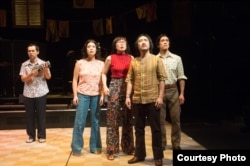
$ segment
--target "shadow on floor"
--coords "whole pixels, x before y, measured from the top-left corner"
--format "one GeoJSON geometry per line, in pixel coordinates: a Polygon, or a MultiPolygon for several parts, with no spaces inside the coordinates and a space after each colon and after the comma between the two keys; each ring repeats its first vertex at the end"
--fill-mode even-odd
{"type": "Polygon", "coordinates": [[[209,122],[191,120],[193,121],[185,120],[182,123],[182,131],[186,134],[193,138],[196,141],[207,149],[212,150],[227,150],[246,149],[250,149],[250,131],[248,127],[246,127],[244,121],[240,120],[231,120],[233,121],[228,120],[209,122]]]}

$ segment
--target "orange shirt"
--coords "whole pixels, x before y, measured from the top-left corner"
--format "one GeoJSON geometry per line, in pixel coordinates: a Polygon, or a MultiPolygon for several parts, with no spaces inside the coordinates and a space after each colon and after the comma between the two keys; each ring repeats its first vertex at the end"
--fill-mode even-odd
{"type": "Polygon", "coordinates": [[[138,58],[138,57],[133,59],[126,78],[126,82],[131,81],[133,87],[133,91],[132,102],[138,104],[145,104],[155,102],[159,95],[159,81],[166,80],[167,78],[163,63],[161,59],[152,54],[149,55],[149,56],[143,59],[138,58]]]}

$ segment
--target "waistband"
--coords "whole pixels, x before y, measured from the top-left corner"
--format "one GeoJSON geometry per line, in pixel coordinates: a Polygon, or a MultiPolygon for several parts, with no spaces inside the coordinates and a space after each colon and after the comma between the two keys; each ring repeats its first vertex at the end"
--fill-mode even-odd
{"type": "Polygon", "coordinates": [[[167,84],[165,85],[165,89],[176,88],[177,88],[177,84],[176,83],[174,84],[167,84]]]}

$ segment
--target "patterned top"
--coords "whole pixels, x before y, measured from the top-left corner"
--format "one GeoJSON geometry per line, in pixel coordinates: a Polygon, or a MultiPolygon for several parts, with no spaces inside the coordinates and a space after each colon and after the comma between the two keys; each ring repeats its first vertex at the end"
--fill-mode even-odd
{"type": "Polygon", "coordinates": [[[167,85],[175,84],[178,80],[182,79],[186,79],[185,80],[188,78],[184,75],[184,71],[181,57],[168,51],[168,56],[166,57],[161,56],[160,53],[157,56],[161,58],[163,60],[164,66],[166,70],[168,78],[165,82],[166,86],[167,85]]]}
{"type": "MultiPolygon", "coordinates": [[[[49,89],[47,83],[47,82],[44,76],[43,71],[40,71],[38,75],[35,77],[34,78],[32,82],[24,83],[23,95],[26,97],[32,98],[39,97],[46,95],[49,91],[49,89]]],[[[36,65],[40,65],[45,63],[46,62],[38,58],[37,63],[31,63],[30,59],[22,63],[21,68],[19,73],[20,77],[22,75],[26,75],[30,74],[32,70],[36,65]]],[[[50,70],[49,71],[50,73],[50,70]]]]}
{"type": "Polygon", "coordinates": [[[78,85],[77,89],[78,93],[80,93],[86,95],[93,96],[100,95],[101,93],[102,88],[101,77],[101,72],[104,66],[104,62],[100,60],[96,60],[88,61],[86,59],[82,59],[77,62],[80,63],[80,68],[78,85]]]}
{"type": "Polygon", "coordinates": [[[133,59],[126,78],[126,82],[131,81],[131,82],[133,86],[133,94],[132,99],[133,103],[141,104],[145,104],[155,102],[156,100],[159,96],[159,81],[166,80],[167,78],[166,72],[165,72],[162,60],[151,53],[150,55],[142,59],[138,57],[133,59]]]}
{"type": "Polygon", "coordinates": [[[130,55],[126,54],[112,54],[111,57],[111,67],[110,65],[111,71],[111,78],[126,78],[126,77],[132,58],[130,55]]]}

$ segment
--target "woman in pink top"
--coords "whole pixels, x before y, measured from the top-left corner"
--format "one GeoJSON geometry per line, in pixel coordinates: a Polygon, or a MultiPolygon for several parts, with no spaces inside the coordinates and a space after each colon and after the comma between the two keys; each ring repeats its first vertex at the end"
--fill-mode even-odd
{"type": "Polygon", "coordinates": [[[113,40],[111,54],[106,59],[104,68],[102,72],[102,79],[105,93],[108,97],[106,116],[107,120],[107,134],[106,138],[107,150],[107,158],[110,160],[114,160],[114,155],[119,153],[119,131],[120,117],[122,120],[122,126],[121,145],[122,151],[126,154],[133,154],[134,150],[133,126],[132,123],[133,118],[132,115],[132,111],[128,109],[125,105],[126,91],[126,86],[125,79],[133,56],[128,53],[130,52],[128,43],[125,37],[119,36],[113,40]],[[109,89],[107,86],[107,74],[110,69],[111,73],[111,80],[109,84],[109,89]]]}
{"type": "Polygon", "coordinates": [[[100,107],[103,103],[102,85],[101,76],[101,72],[104,66],[104,62],[98,59],[100,55],[100,47],[98,43],[94,40],[87,40],[84,45],[82,49],[83,58],[77,61],[74,68],[73,79],[72,83],[73,95],[73,104],[76,105],[76,112],[73,131],[72,141],[71,146],[73,155],[78,156],[82,155],[82,148],[84,147],[84,143],[83,134],[86,123],[87,115],[90,108],[91,115],[91,124],[90,147],[90,152],[97,154],[101,153],[102,149],[99,121],[100,117],[100,107]]]}

